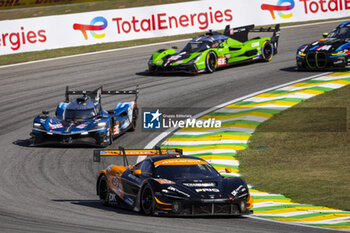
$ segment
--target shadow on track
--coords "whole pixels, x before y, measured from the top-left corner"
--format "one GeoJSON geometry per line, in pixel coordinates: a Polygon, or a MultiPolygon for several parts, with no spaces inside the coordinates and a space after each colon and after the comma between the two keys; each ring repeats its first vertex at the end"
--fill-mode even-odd
{"type": "Polygon", "coordinates": [[[249,219],[245,216],[223,215],[214,215],[190,216],[192,215],[184,216],[174,216],[166,215],[148,216],[142,213],[133,211],[119,206],[106,206],[102,205],[100,201],[98,200],[53,200],[51,201],[58,202],[70,202],[71,204],[94,208],[102,210],[111,211],[121,214],[138,216],[151,217],[173,218],[182,218],[186,219],[191,218],[199,219],[197,218],[206,219],[229,219],[227,218],[234,219],[249,219]]]}
{"type": "Polygon", "coordinates": [[[83,206],[103,210],[116,212],[120,214],[131,215],[140,215],[139,213],[119,207],[111,206],[105,206],[98,200],[58,200],[56,199],[51,201],[58,202],[70,202],[71,204],[83,206]]]}
{"type": "Polygon", "coordinates": [[[21,147],[25,147],[42,148],[81,148],[90,148],[103,149],[102,147],[94,146],[95,145],[81,144],[66,144],[68,145],[62,144],[46,144],[33,146],[32,143],[32,139],[30,138],[28,139],[19,139],[11,143],[13,144],[21,147]]]}

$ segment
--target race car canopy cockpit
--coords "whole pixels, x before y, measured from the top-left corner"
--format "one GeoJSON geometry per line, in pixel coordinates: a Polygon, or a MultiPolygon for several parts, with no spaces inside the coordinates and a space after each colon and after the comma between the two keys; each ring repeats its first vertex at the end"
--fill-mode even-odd
{"type": "Polygon", "coordinates": [[[98,115],[100,106],[98,102],[95,100],[91,99],[87,97],[80,97],[70,102],[72,103],[69,103],[64,113],[64,119],[67,121],[84,121],[94,117],[98,115]]]}

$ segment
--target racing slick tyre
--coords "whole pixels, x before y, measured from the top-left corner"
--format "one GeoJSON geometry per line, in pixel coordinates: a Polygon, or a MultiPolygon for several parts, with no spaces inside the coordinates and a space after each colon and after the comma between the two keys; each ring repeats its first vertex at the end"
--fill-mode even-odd
{"type": "Polygon", "coordinates": [[[104,136],[101,136],[98,142],[97,143],[99,146],[103,148],[108,146],[112,144],[113,142],[113,126],[111,120],[110,123],[109,127],[106,132],[104,136]],[[108,140],[108,141],[105,140],[109,139],[108,140]]]}
{"type": "Polygon", "coordinates": [[[215,71],[217,67],[217,56],[215,52],[211,51],[209,51],[206,57],[206,71],[210,73],[211,73],[215,71]]]}
{"type": "Polygon", "coordinates": [[[134,108],[132,116],[131,126],[129,130],[130,131],[135,131],[137,123],[138,115],[138,108],[134,108]]]}
{"type": "Polygon", "coordinates": [[[110,146],[113,142],[113,124],[111,120],[110,123],[110,124],[107,135],[109,138],[109,144],[110,146]]]}
{"type": "Polygon", "coordinates": [[[268,62],[272,59],[273,55],[273,46],[270,41],[265,41],[263,44],[261,52],[262,59],[264,62],[268,62]]]}
{"type": "Polygon", "coordinates": [[[154,194],[153,190],[149,184],[146,184],[142,190],[140,200],[141,198],[140,204],[141,202],[141,208],[143,212],[147,215],[149,215],[153,214],[155,207],[154,198],[154,194]]]}
{"type": "Polygon", "coordinates": [[[43,140],[43,136],[40,134],[36,134],[32,133],[29,135],[33,136],[31,138],[31,145],[35,146],[36,145],[40,144],[43,140]]]}
{"type": "Polygon", "coordinates": [[[103,205],[108,206],[109,204],[109,197],[110,191],[107,183],[107,179],[105,175],[102,175],[100,179],[99,178],[98,189],[100,201],[103,205]]]}
{"type": "Polygon", "coordinates": [[[305,66],[297,64],[297,70],[300,71],[304,71],[308,69],[305,67],[305,66]]]}

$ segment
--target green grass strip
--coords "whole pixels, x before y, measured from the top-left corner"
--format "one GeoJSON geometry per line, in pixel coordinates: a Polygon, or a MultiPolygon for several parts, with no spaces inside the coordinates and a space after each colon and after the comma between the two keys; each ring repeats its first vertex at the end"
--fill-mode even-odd
{"type": "Polygon", "coordinates": [[[303,215],[288,216],[288,217],[272,215],[266,216],[260,216],[258,217],[266,218],[270,218],[287,219],[296,219],[301,220],[305,218],[318,217],[327,216],[325,215],[334,214],[347,214],[348,212],[330,212],[316,212],[318,213],[301,214],[303,215]]]}
{"type": "Polygon", "coordinates": [[[267,101],[262,102],[246,101],[242,101],[235,104],[240,105],[249,105],[262,104],[266,104],[272,101],[283,101],[287,102],[298,103],[304,100],[305,99],[297,98],[285,98],[281,97],[280,99],[267,100],[267,101]]]}
{"type": "MultiPolygon", "coordinates": [[[[253,210],[258,211],[271,211],[275,210],[291,208],[298,207],[311,207],[310,205],[294,204],[281,204],[281,205],[265,207],[253,207],[253,210]]],[[[255,199],[253,195],[253,200],[255,199]]],[[[312,207],[314,207],[313,205],[312,207]]]]}
{"type": "Polygon", "coordinates": [[[350,226],[350,222],[344,222],[340,223],[336,223],[332,224],[333,223],[325,224],[308,224],[306,225],[315,226],[325,227],[330,226],[340,226],[344,227],[342,226],[346,227],[350,226]]]}
{"type": "Polygon", "coordinates": [[[254,197],[254,200],[274,200],[272,199],[281,200],[286,200],[290,201],[291,199],[284,196],[285,195],[273,196],[255,196],[251,195],[254,197]]]}
{"type": "Polygon", "coordinates": [[[162,144],[161,147],[172,148],[180,148],[178,147],[185,148],[196,148],[216,146],[220,145],[221,146],[234,146],[232,145],[236,146],[247,147],[247,144],[240,143],[236,143],[230,144],[231,143],[226,143],[224,144],[211,144],[195,145],[168,145],[162,144]]]}
{"type": "Polygon", "coordinates": [[[271,109],[267,109],[262,106],[263,107],[259,108],[247,110],[242,111],[233,113],[225,112],[220,112],[220,110],[218,110],[206,115],[213,116],[233,116],[241,114],[246,114],[254,112],[259,112],[263,113],[276,114],[282,111],[282,110],[271,109]]]}
{"type": "Polygon", "coordinates": [[[218,132],[205,134],[197,135],[177,135],[175,134],[170,137],[171,138],[200,138],[205,137],[216,136],[220,137],[222,135],[227,135],[244,136],[250,136],[253,134],[251,133],[239,132],[225,131],[223,132],[218,132]]]}
{"type": "Polygon", "coordinates": [[[238,166],[231,165],[227,165],[212,163],[210,163],[211,165],[215,167],[216,166],[223,167],[224,166],[226,168],[238,169],[238,166]]]}
{"type": "Polygon", "coordinates": [[[196,157],[211,156],[224,156],[228,158],[229,159],[231,159],[235,157],[236,155],[236,153],[222,153],[218,154],[209,152],[207,153],[192,154],[190,155],[196,157]]]}
{"type": "Polygon", "coordinates": [[[235,175],[231,174],[221,174],[221,176],[226,177],[237,177],[235,175]]]}
{"type": "Polygon", "coordinates": [[[261,122],[248,120],[233,120],[231,121],[224,122],[223,121],[222,126],[225,126],[237,123],[241,123],[250,125],[257,126],[260,124],[261,124],[261,122]]]}
{"type": "Polygon", "coordinates": [[[302,82],[300,83],[315,84],[324,84],[330,82],[336,81],[339,80],[350,81],[350,78],[342,78],[342,76],[339,76],[339,79],[333,80],[315,80],[313,79],[302,82]]]}

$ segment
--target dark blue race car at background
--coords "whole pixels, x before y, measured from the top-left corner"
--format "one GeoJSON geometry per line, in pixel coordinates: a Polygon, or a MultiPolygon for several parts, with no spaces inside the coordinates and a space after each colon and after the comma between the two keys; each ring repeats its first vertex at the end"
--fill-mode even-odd
{"type": "Polygon", "coordinates": [[[313,42],[309,44],[305,44],[301,46],[297,49],[296,57],[296,61],[298,69],[303,70],[303,69],[310,70],[335,69],[350,69],[350,21],[342,23],[329,33],[323,33],[323,39],[313,42]]]}
{"type": "Polygon", "coordinates": [[[39,115],[34,118],[32,131],[31,133],[33,146],[48,144],[88,144],[100,147],[105,147],[113,143],[113,139],[127,131],[131,131],[135,130],[138,114],[137,99],[139,90],[105,91],[100,87],[92,91],[71,91],[67,85],[66,90],[66,100],[57,105],[55,116],[49,116],[49,111],[44,111],[39,115]],[[121,102],[117,104],[113,110],[106,111],[102,108],[101,99],[102,95],[126,95],[128,94],[135,95],[135,100],[128,102],[121,102]],[[79,97],[70,101],[69,98],[70,95],[79,95],[79,97]]]}

